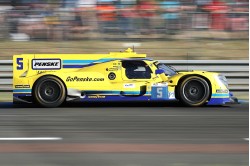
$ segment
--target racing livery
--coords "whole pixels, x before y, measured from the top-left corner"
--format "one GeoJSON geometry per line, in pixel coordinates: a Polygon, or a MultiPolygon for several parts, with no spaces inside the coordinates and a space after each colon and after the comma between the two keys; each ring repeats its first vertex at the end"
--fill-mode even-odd
{"type": "Polygon", "coordinates": [[[203,71],[177,71],[171,67],[160,63],[154,60],[146,58],[146,54],[138,54],[129,48],[123,52],[112,52],[108,54],[25,54],[13,56],[13,103],[36,103],[44,107],[56,107],[65,102],[70,102],[77,101],[81,102],[98,101],[157,101],[178,100],[188,106],[201,106],[205,104],[212,105],[221,105],[230,101],[230,95],[226,78],[222,75],[218,73],[203,71]]]}

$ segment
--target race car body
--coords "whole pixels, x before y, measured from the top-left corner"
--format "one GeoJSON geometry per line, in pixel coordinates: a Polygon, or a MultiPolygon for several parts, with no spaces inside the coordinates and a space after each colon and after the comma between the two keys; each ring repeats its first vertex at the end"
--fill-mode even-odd
{"type": "Polygon", "coordinates": [[[65,102],[75,101],[79,102],[100,101],[155,101],[178,100],[187,105],[192,106],[200,106],[205,104],[214,105],[221,105],[229,102],[230,96],[226,79],[222,74],[203,71],[189,71],[177,72],[170,67],[151,59],[147,59],[145,54],[138,54],[129,49],[123,52],[112,52],[108,54],[25,54],[13,56],[13,99],[14,103],[36,103],[44,107],[56,107],[65,102]]]}

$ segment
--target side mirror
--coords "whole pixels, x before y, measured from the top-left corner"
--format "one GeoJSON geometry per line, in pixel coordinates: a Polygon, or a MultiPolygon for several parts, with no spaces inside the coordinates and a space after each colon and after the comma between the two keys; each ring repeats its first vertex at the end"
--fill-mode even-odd
{"type": "Polygon", "coordinates": [[[155,74],[160,74],[164,73],[164,70],[160,69],[157,69],[155,72],[155,74]]]}
{"type": "Polygon", "coordinates": [[[164,82],[168,80],[167,76],[165,74],[164,70],[160,69],[157,69],[155,72],[155,74],[159,74],[161,78],[164,82]]]}

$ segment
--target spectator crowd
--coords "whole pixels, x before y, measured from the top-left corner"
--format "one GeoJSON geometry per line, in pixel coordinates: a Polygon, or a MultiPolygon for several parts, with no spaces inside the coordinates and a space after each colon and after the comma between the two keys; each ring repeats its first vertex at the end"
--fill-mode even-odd
{"type": "Polygon", "coordinates": [[[0,0],[0,38],[4,39],[9,38],[13,39],[32,40],[67,40],[87,38],[98,38],[101,34],[130,36],[133,35],[146,35],[163,34],[171,36],[182,32],[191,30],[194,31],[209,30],[234,32],[235,31],[248,31],[249,9],[249,0],[0,0]]]}

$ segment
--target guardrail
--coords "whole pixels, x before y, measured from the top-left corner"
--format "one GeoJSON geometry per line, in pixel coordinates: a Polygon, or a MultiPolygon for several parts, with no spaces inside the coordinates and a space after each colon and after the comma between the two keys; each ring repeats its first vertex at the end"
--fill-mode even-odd
{"type": "MultiPolygon", "coordinates": [[[[158,60],[162,63],[172,66],[178,70],[202,70],[222,73],[223,74],[227,77],[229,84],[229,89],[232,91],[249,91],[249,61],[247,60],[158,60]]],[[[0,60],[0,92],[12,92],[12,60],[0,60]]]]}

